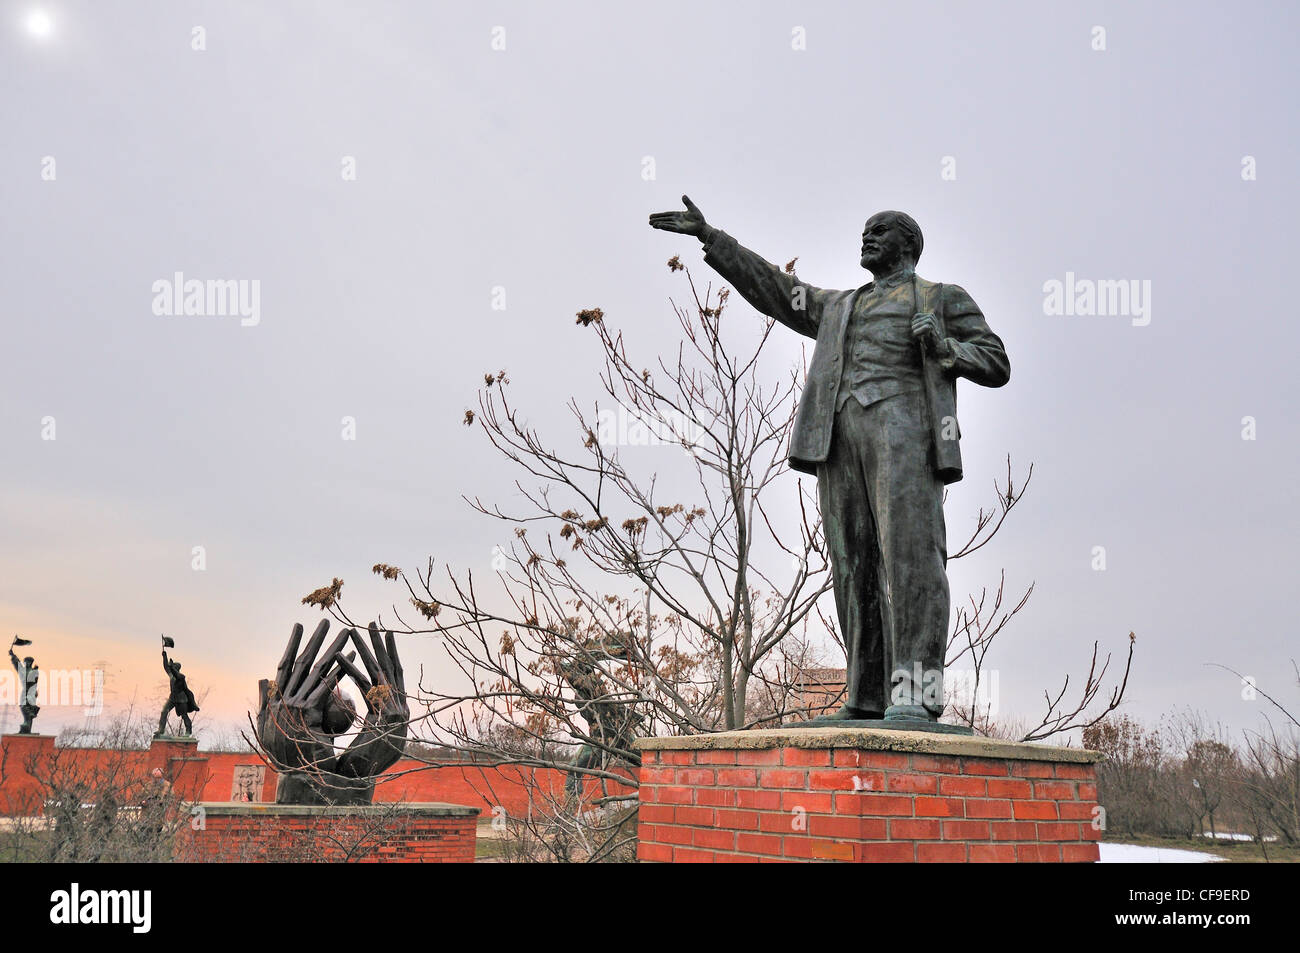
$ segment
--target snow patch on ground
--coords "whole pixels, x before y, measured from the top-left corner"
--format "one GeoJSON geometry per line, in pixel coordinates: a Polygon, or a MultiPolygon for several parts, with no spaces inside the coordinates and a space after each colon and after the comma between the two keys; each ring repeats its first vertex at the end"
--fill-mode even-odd
{"type": "Polygon", "coordinates": [[[1100,863],[1200,863],[1217,862],[1221,859],[1212,854],[1198,851],[1123,844],[1100,843],[1100,863]]]}
{"type": "MultiPolygon", "coordinates": [[[[1209,838],[1216,837],[1220,839],[1248,842],[1254,841],[1255,838],[1251,835],[1242,833],[1218,832],[1215,835],[1210,832],[1204,832],[1202,836],[1209,838]]],[[[1276,836],[1267,836],[1263,838],[1265,842],[1272,842],[1277,840],[1276,836]]]]}

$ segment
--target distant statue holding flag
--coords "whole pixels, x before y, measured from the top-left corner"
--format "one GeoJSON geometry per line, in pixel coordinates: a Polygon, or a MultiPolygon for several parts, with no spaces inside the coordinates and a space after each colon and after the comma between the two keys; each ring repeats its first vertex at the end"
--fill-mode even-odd
{"type": "Polygon", "coordinates": [[[162,654],[164,669],[170,680],[170,690],[168,699],[161,714],[156,738],[167,737],[167,722],[169,714],[174,711],[184,723],[184,736],[193,736],[193,729],[190,714],[200,710],[192,691],[188,687],[185,676],[181,674],[181,663],[169,660],[166,649],[175,647],[174,639],[162,635],[162,654]]]}
{"type": "Polygon", "coordinates": [[[18,734],[32,734],[32,722],[40,710],[37,704],[38,692],[39,669],[30,655],[20,661],[13,650],[14,646],[30,646],[32,641],[15,636],[9,652],[12,664],[18,675],[20,695],[20,710],[24,718],[18,734]]]}

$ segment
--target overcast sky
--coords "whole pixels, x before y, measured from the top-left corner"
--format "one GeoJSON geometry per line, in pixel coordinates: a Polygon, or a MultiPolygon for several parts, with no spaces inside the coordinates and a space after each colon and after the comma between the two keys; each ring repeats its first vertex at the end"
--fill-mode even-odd
{"type": "MultiPolygon", "coordinates": [[[[1238,728],[1259,723],[1263,702],[1245,700],[1229,665],[1300,708],[1293,676],[1298,427],[1294,407],[1298,334],[1287,296],[1298,220],[1295,6],[1284,3],[733,3],[579,4],[40,2],[4,3],[0,28],[0,249],[4,313],[0,355],[0,636],[28,636],[44,669],[109,666],[114,703],[153,707],[163,691],[157,636],[170,634],[213,723],[239,720],[296,621],[315,622],[301,596],[340,575],[349,611],[363,619],[388,606],[394,590],[368,573],[377,560],[413,567],[428,555],[482,573],[509,530],[472,513],[461,494],[509,501],[513,476],[463,416],[486,372],[506,368],[533,422],[559,442],[571,439],[563,402],[597,395],[595,341],[574,325],[573,312],[598,305],[644,354],[674,347],[672,254],[707,275],[695,240],[650,230],[645,219],[688,193],[715,225],[819,287],[853,288],[869,278],[856,264],[862,221],[880,208],[908,210],[926,232],[921,275],[965,287],[1007,346],[1013,377],[1003,390],[960,385],[966,477],[946,506],[951,541],[963,538],[1009,455],[1035,472],[1029,492],[993,545],[950,568],[954,602],[1006,570],[1009,587],[1037,587],[995,654],[1003,713],[1030,715],[1066,671],[1081,675],[1094,639],[1122,656],[1130,629],[1139,637],[1126,709],[1146,720],[1186,704],[1238,728]],[[155,314],[155,281],[187,278],[259,281],[257,319],[155,314]],[[1077,279],[1138,281],[1147,314],[1049,315],[1045,283],[1077,279]]],[[[403,655],[439,678],[437,646],[406,641],[403,655]]],[[[801,338],[780,328],[773,355],[788,364],[800,358],[801,338]]],[[[37,723],[48,732],[80,716],[53,707],[37,723]]],[[[737,300],[732,321],[754,316],[737,300]]]]}

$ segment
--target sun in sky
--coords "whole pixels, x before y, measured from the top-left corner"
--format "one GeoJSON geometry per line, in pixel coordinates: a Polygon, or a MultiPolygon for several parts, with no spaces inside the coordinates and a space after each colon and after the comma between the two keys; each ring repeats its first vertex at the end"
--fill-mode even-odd
{"type": "Polygon", "coordinates": [[[26,20],[26,28],[31,35],[41,39],[49,36],[53,29],[53,20],[44,10],[36,9],[29,13],[26,20]]]}

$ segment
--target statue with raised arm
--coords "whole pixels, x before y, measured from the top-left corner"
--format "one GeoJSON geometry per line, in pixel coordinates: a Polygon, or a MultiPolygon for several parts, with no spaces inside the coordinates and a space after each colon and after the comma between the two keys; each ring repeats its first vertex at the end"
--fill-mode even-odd
{"type": "Polygon", "coordinates": [[[19,734],[31,734],[33,722],[40,709],[37,703],[38,696],[39,668],[34,662],[33,657],[28,656],[20,661],[13,649],[15,647],[30,646],[32,641],[15,636],[9,651],[11,662],[18,676],[19,704],[23,720],[19,729],[19,734]]]}
{"type": "Polygon", "coordinates": [[[279,774],[275,801],[280,804],[371,804],[377,777],[391,767],[404,753],[411,715],[393,632],[381,633],[373,622],[368,629],[369,645],[354,628],[344,629],[321,654],[329,628],[329,620],[322,620],[300,653],[303,626],[295,625],[274,679],[259,681],[258,742],[279,774]],[[367,708],[358,732],[346,749],[336,746],[336,738],[351,730],[358,716],[354,705],[339,690],[340,680],[346,676],[359,691],[367,708]],[[364,671],[353,663],[359,653],[364,671]],[[342,654],[350,641],[355,651],[342,654]]]}
{"type": "Polygon", "coordinates": [[[956,414],[956,379],[964,378],[982,386],[999,387],[1009,381],[1010,367],[1004,347],[969,294],[957,285],[927,281],[914,272],[924,244],[920,227],[907,213],[886,210],[869,217],[862,232],[860,263],[875,279],[859,288],[839,291],[817,288],[778,268],[708,223],[699,209],[684,195],[685,210],[651,214],[651,227],[698,237],[708,263],[757,310],[816,342],[799,406],[789,451],[790,467],[816,475],[838,619],[846,650],[848,699],[839,711],[811,723],[884,720],[885,726],[933,728],[943,709],[943,672],[949,621],[946,531],[942,506],[945,485],[962,478],[956,414]]]}
{"type": "Polygon", "coordinates": [[[190,737],[194,734],[190,714],[200,710],[192,691],[188,687],[186,678],[181,672],[181,663],[168,659],[167,648],[175,648],[174,640],[169,637],[162,636],[162,656],[164,672],[169,676],[169,695],[161,714],[155,738],[168,737],[167,726],[168,716],[174,711],[180,718],[184,727],[184,737],[190,737]]]}

